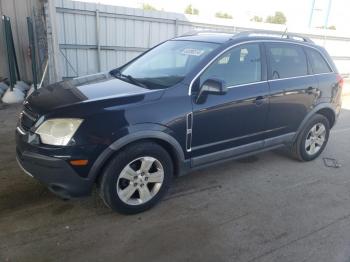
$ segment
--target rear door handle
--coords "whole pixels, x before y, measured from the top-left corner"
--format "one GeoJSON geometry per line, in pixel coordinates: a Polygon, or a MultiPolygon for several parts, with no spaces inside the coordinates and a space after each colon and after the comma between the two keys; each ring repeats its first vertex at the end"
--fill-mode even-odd
{"type": "Polygon", "coordinates": [[[255,104],[259,106],[260,105],[264,103],[266,99],[266,97],[262,96],[258,96],[254,101],[255,104]]]}

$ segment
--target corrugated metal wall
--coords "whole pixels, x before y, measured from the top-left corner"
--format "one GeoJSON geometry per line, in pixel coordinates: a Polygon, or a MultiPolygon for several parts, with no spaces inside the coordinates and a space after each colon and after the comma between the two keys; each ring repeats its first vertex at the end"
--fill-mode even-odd
{"type": "MultiPolygon", "coordinates": [[[[26,17],[33,15],[33,8],[37,10],[42,6],[40,0],[0,0],[0,15],[8,15],[11,19],[11,23],[13,35],[18,62],[21,76],[23,80],[31,81],[31,61],[28,55],[28,49],[29,45],[28,38],[27,26],[26,17]]],[[[2,21],[1,20],[0,31],[0,77],[8,77],[8,68],[7,55],[2,21]]]]}
{"type": "Polygon", "coordinates": [[[180,34],[191,29],[191,27],[176,25],[177,19],[183,19],[183,15],[170,13],[153,11],[145,11],[138,9],[102,5],[61,0],[56,1],[57,26],[59,35],[59,44],[61,51],[62,73],[64,77],[69,77],[93,73],[115,67],[124,63],[151,47],[163,41],[173,37],[176,33],[180,34]],[[99,20],[98,26],[95,22],[99,20]]]}
{"type": "MultiPolygon", "coordinates": [[[[190,19],[186,16],[181,14],[157,11],[145,11],[141,9],[111,6],[65,0],[56,0],[56,13],[58,37],[60,51],[61,73],[63,77],[71,77],[93,73],[113,68],[123,64],[147,49],[165,40],[192,30],[203,29],[208,29],[232,32],[237,32],[254,29],[285,30],[284,26],[261,23],[242,26],[232,26],[232,22],[227,19],[216,20],[219,24],[209,24],[199,18],[194,17],[190,19]]],[[[319,29],[308,32],[299,32],[310,37],[317,43],[326,46],[342,73],[350,73],[350,37],[336,35],[324,37],[319,29]]]]}

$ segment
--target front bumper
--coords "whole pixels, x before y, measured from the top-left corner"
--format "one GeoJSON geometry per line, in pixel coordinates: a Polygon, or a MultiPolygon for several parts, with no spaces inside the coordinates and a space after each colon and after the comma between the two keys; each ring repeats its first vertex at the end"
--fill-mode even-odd
{"type": "Polygon", "coordinates": [[[26,151],[20,153],[17,149],[17,160],[19,165],[24,171],[24,172],[38,180],[46,186],[54,193],[62,198],[67,199],[74,197],[88,196],[91,192],[92,186],[93,183],[88,179],[78,176],[71,166],[66,161],[59,159],[38,154],[26,151]]]}
{"type": "MultiPolygon", "coordinates": [[[[30,134],[26,134],[24,135],[17,131],[16,134],[16,155],[19,166],[24,170],[24,172],[38,180],[43,184],[48,187],[50,191],[65,199],[90,195],[94,182],[87,176],[85,177],[78,173],[78,170],[71,166],[67,157],[62,157],[61,151],[55,151],[51,149],[43,148],[37,145],[33,145],[27,141],[30,134]]],[[[90,150],[78,150],[85,152],[90,150]]],[[[85,156],[79,159],[83,159],[88,156],[85,156]]],[[[70,157],[74,158],[71,153],[70,157]]],[[[65,154],[65,156],[69,156],[69,154],[65,154]]]]}

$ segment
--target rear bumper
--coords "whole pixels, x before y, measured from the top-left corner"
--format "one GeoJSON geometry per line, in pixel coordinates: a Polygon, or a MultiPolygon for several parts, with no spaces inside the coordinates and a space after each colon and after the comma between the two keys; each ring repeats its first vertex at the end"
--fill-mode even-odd
{"type": "Polygon", "coordinates": [[[17,160],[19,165],[24,171],[24,172],[33,177],[49,188],[49,190],[62,198],[67,199],[75,197],[80,197],[90,195],[93,183],[87,178],[80,177],[68,163],[64,160],[39,154],[27,151],[21,152],[17,147],[17,160]]]}

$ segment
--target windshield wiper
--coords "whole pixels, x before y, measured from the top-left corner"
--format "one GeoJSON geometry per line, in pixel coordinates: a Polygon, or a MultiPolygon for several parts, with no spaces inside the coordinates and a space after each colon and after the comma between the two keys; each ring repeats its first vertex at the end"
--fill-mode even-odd
{"type": "Polygon", "coordinates": [[[142,87],[149,89],[149,87],[147,85],[136,79],[130,75],[126,75],[122,74],[120,70],[119,69],[115,69],[111,71],[110,70],[110,74],[119,79],[121,79],[126,78],[128,81],[129,82],[142,87]]]}
{"type": "Polygon", "coordinates": [[[140,86],[148,89],[148,86],[145,84],[136,79],[130,75],[122,75],[122,77],[124,77],[128,79],[128,80],[136,85],[139,85],[140,86]]]}

